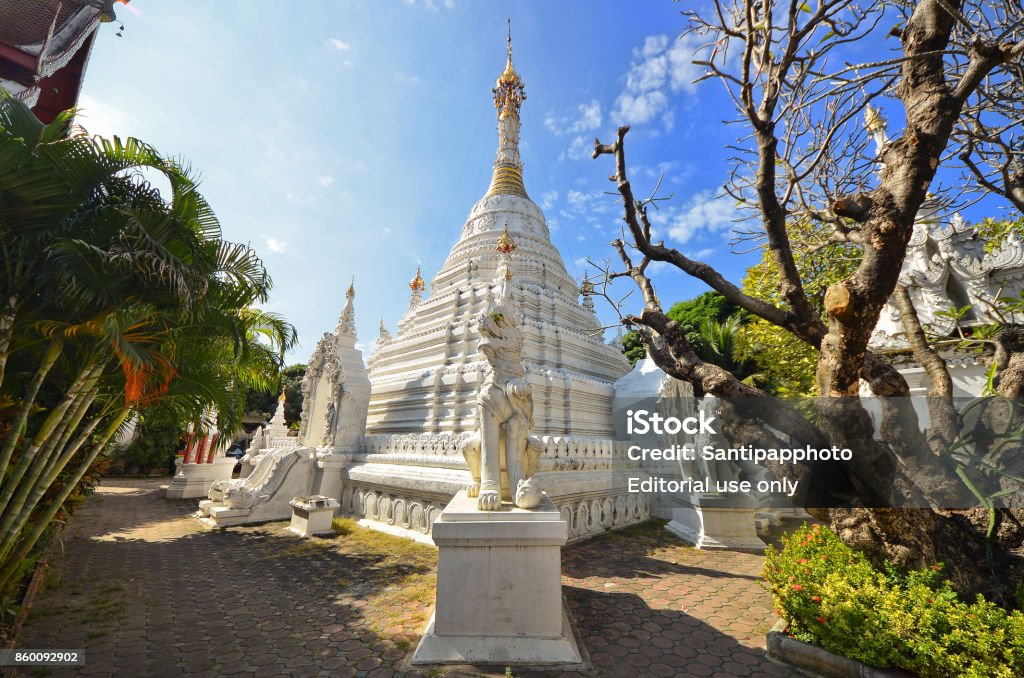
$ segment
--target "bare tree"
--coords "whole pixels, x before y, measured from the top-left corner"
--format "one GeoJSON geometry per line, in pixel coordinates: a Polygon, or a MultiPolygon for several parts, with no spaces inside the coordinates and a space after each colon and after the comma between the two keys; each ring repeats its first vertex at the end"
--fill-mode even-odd
{"type": "MultiPolygon", "coordinates": [[[[863,508],[816,510],[847,542],[906,567],[944,561],[961,593],[983,592],[1006,602],[1009,583],[1024,574],[1024,504],[991,502],[988,509],[949,511],[966,491],[949,450],[964,430],[964,421],[952,404],[952,380],[916,317],[910,297],[896,286],[916,218],[925,202],[962,199],[962,191],[930,195],[940,165],[958,165],[971,175],[975,191],[1001,195],[1019,208],[1024,176],[1021,172],[1021,118],[1024,89],[1020,62],[1024,54],[1024,10],[1018,0],[931,0],[858,3],[851,0],[714,0],[708,12],[686,11],[687,32],[707,41],[693,62],[726,88],[747,135],[734,146],[733,170],[724,190],[750,211],[752,225],[740,235],[766,248],[778,273],[780,306],[751,296],[709,266],[653,238],[647,211],[656,197],[637,199],[627,176],[624,126],[610,145],[595,140],[594,158],[607,154],[615,158],[614,180],[624,202],[624,236],[612,244],[622,265],[605,270],[599,288],[623,276],[632,279],[642,295],[643,309],[622,319],[642,332],[652,358],[668,373],[730,401],[742,416],[726,417],[726,436],[777,447],[776,431],[785,431],[807,443],[849,447],[856,455],[825,483],[811,483],[805,504],[832,507],[838,495],[863,508]],[[818,349],[819,424],[812,424],[797,410],[736,379],[731,373],[701,360],[688,344],[683,328],[666,316],[646,268],[653,261],[666,262],[712,287],[735,304],[818,349]],[[786,224],[796,218],[818,224],[821,241],[855,243],[863,254],[855,273],[827,289],[824,318],[806,297],[786,224]],[[894,294],[914,355],[933,378],[929,410],[934,427],[922,434],[902,375],[870,351],[867,345],[884,305],[894,294]],[[858,397],[862,378],[882,400],[881,441],[858,397]],[[889,57],[852,65],[842,60],[852,43],[894,48],[889,57]],[[884,103],[905,120],[899,134],[887,139],[881,111],[884,103]],[[923,497],[927,509],[886,507],[911,505],[910,497],[923,497]],[[824,485],[831,497],[813,496],[824,485]]],[[[1024,398],[1024,343],[1017,328],[1006,327],[1000,345],[999,393],[1010,398],[1024,398]]],[[[813,480],[821,470],[792,464],[770,470],[813,480]]],[[[1024,461],[1019,442],[1012,453],[1024,461]]]]}

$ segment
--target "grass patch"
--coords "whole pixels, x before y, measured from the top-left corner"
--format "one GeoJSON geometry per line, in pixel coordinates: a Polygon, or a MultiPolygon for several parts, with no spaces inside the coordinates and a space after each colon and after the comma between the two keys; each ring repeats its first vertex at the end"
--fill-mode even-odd
{"type": "Polygon", "coordinates": [[[437,551],[430,546],[405,538],[367,528],[348,518],[335,518],[332,522],[333,534],[301,539],[285,531],[287,527],[272,527],[273,533],[258,542],[259,557],[263,559],[294,558],[309,558],[325,564],[331,563],[337,573],[334,583],[336,590],[346,597],[365,601],[372,609],[384,611],[382,615],[375,615],[372,627],[373,632],[407,650],[425,625],[433,605],[436,580],[437,551]]]}
{"type": "Polygon", "coordinates": [[[98,589],[97,594],[83,607],[76,610],[81,614],[80,621],[86,623],[98,623],[116,621],[124,615],[126,604],[123,596],[124,588],[120,583],[106,585],[98,589]]]}
{"type": "Polygon", "coordinates": [[[607,532],[597,539],[603,539],[616,544],[626,544],[635,549],[643,548],[646,556],[656,556],[668,549],[677,549],[685,546],[676,538],[664,529],[668,521],[653,518],[624,528],[607,532]]]}

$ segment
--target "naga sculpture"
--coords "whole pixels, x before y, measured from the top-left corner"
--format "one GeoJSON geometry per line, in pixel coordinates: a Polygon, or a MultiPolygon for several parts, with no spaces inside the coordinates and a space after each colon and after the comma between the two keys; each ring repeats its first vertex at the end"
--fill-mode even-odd
{"type": "Polygon", "coordinates": [[[477,396],[480,431],[479,445],[467,445],[464,450],[473,481],[467,491],[468,497],[476,497],[478,510],[492,511],[499,509],[502,501],[502,468],[506,470],[507,485],[516,506],[527,509],[536,507],[542,500],[542,491],[531,478],[537,463],[537,450],[529,444],[529,431],[533,424],[533,401],[531,387],[526,380],[523,359],[523,338],[511,300],[509,276],[502,280],[496,304],[478,320],[478,327],[481,337],[479,349],[491,367],[477,396]]]}

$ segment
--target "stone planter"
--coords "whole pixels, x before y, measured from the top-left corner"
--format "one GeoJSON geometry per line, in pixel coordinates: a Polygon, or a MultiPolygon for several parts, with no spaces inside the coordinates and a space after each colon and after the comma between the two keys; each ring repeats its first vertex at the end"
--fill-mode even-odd
{"type": "Polygon", "coordinates": [[[869,666],[858,661],[837,655],[818,647],[789,637],[784,634],[787,624],[784,620],[780,620],[767,635],[767,654],[771,659],[798,669],[810,675],[826,678],[915,678],[915,674],[899,669],[886,669],[869,666]]]}
{"type": "Polygon", "coordinates": [[[302,497],[296,497],[288,503],[293,509],[289,531],[305,537],[332,532],[332,523],[335,511],[339,506],[339,502],[332,498],[320,495],[302,497]]]}

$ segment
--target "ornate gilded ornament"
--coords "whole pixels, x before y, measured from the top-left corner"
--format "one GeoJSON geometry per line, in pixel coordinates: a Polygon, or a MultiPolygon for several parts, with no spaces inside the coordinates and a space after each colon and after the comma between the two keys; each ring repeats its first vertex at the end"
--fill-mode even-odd
{"type": "Polygon", "coordinates": [[[415,293],[417,292],[421,293],[425,291],[426,285],[421,275],[421,270],[419,266],[417,268],[416,274],[409,284],[410,289],[415,293]]]}
{"type": "Polygon", "coordinates": [[[518,247],[515,243],[510,234],[506,223],[502,232],[498,239],[497,243],[495,247],[495,251],[502,254],[510,256],[518,247]]]}
{"type": "Polygon", "coordinates": [[[522,175],[522,164],[519,157],[518,143],[519,139],[519,109],[526,98],[524,85],[522,80],[512,65],[510,23],[509,24],[506,67],[497,80],[493,90],[494,104],[498,112],[499,145],[490,187],[486,195],[516,195],[527,197],[522,175]]]}
{"type": "Polygon", "coordinates": [[[509,18],[508,27],[507,50],[507,63],[504,70],[497,80],[493,91],[495,108],[499,110],[502,117],[513,113],[517,115],[522,103],[526,99],[525,90],[522,80],[515,70],[512,63],[512,53],[510,23],[509,18]]]}
{"type": "Polygon", "coordinates": [[[865,109],[865,126],[869,133],[873,134],[886,129],[887,122],[879,110],[874,108],[869,103],[865,109]]]}

